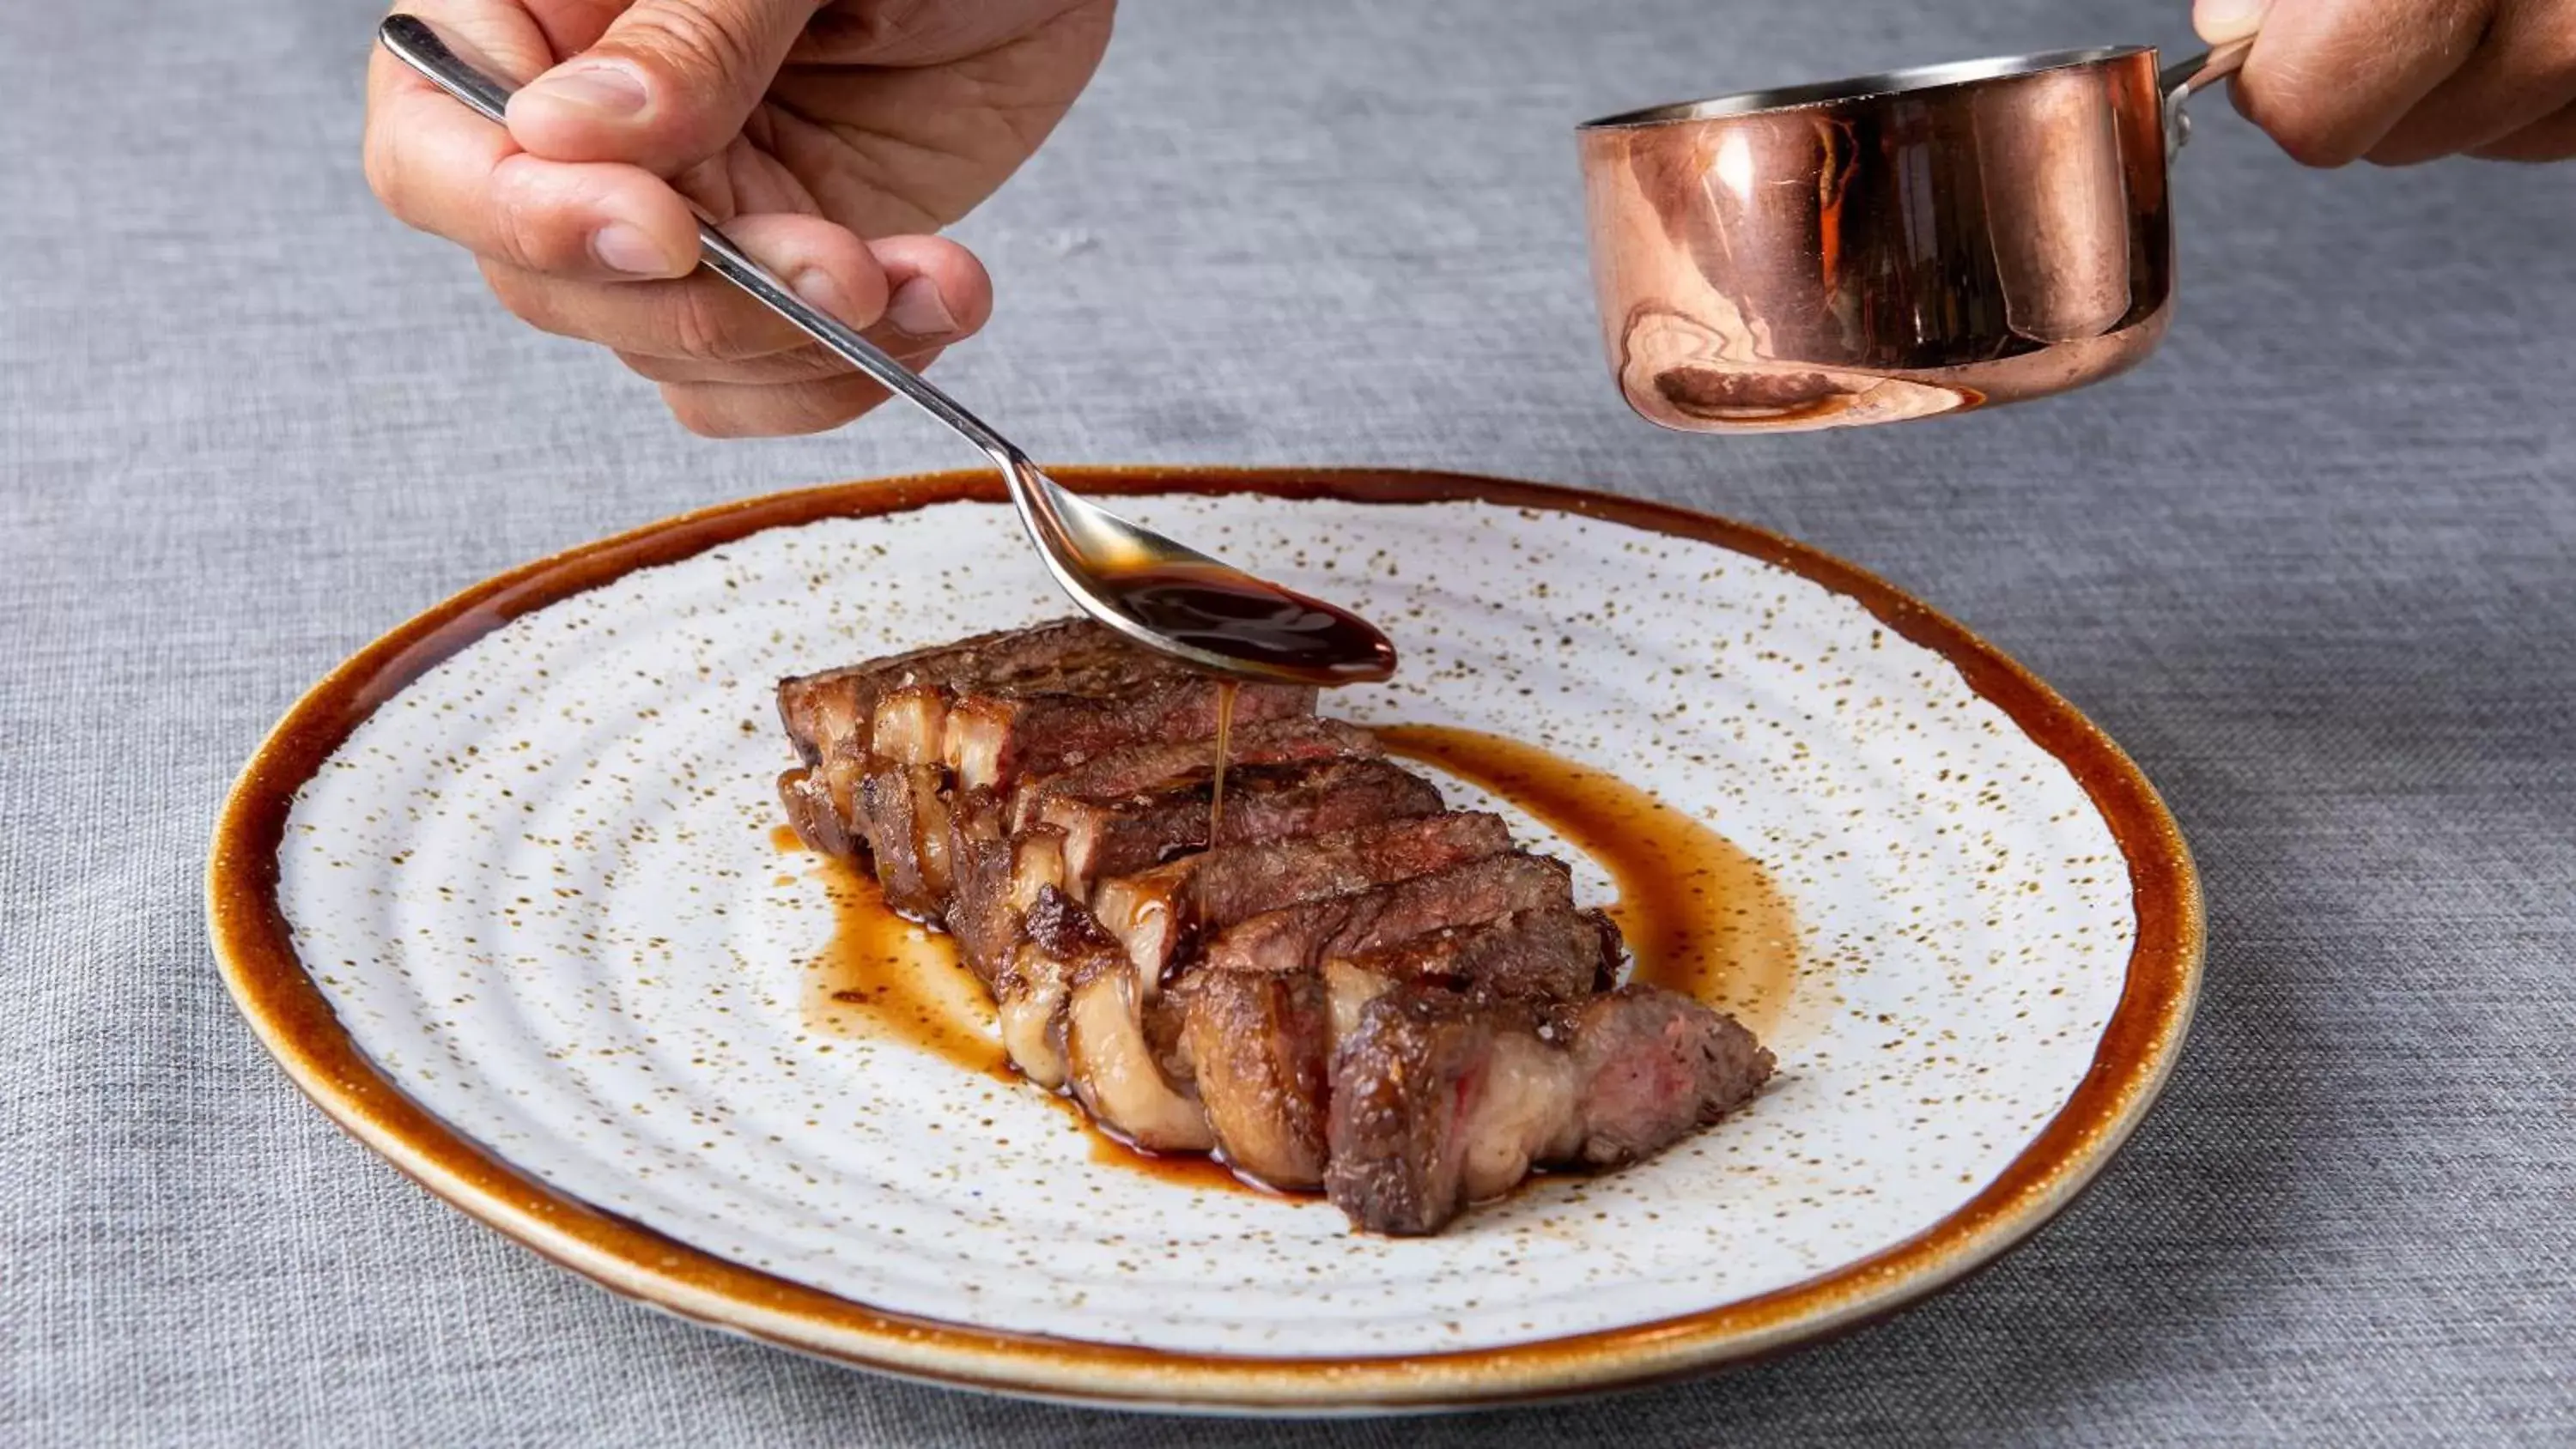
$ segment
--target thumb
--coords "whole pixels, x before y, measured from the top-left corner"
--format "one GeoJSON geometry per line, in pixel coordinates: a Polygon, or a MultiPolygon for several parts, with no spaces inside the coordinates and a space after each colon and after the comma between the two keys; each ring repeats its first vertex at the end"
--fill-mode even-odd
{"type": "Polygon", "coordinates": [[[2193,15],[2194,27],[2202,40],[2211,45],[2218,45],[2252,36],[2257,32],[2270,0],[2195,0],[2193,15]]]}
{"type": "Polygon", "coordinates": [[[626,161],[668,177],[719,152],[732,140],[769,86],[788,51],[818,8],[816,0],[637,0],[614,19],[595,44],[545,73],[510,99],[506,120],[519,147],[544,159],[569,162],[626,161]]]}

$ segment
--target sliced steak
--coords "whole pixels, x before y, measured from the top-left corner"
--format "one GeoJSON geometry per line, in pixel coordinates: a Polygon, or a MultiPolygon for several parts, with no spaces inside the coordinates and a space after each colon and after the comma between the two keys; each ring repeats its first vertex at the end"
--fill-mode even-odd
{"type": "Polygon", "coordinates": [[[1140,656],[1144,653],[1088,620],[1064,620],[1031,628],[981,636],[953,645],[915,651],[781,681],[777,688],[778,710],[790,740],[810,774],[804,803],[817,828],[808,843],[839,838],[851,859],[866,855],[868,844],[860,827],[858,794],[867,771],[882,753],[876,741],[888,694],[912,690],[899,718],[914,730],[895,753],[901,764],[936,764],[945,748],[945,701],[958,690],[1009,686],[1053,673],[1088,673],[1104,658],[1140,656]],[[836,838],[820,824],[821,802],[827,802],[841,826],[836,838]]]}
{"type": "Polygon", "coordinates": [[[947,912],[947,928],[958,939],[963,960],[989,986],[1012,960],[1024,937],[1023,920],[1042,886],[1059,886],[1062,872],[1062,832],[1041,827],[1004,839],[973,839],[952,828],[955,887],[947,912]]]}
{"type": "Polygon", "coordinates": [[[1047,680],[1040,688],[1007,687],[961,693],[951,702],[945,756],[962,786],[1010,791],[1023,778],[1055,774],[1131,745],[1213,739],[1222,690],[1234,687],[1233,723],[1245,727],[1312,714],[1316,691],[1306,686],[1249,683],[1236,686],[1133,648],[1118,665],[1047,680]]]}
{"type": "MultiPolygon", "coordinates": [[[[1384,820],[1434,814],[1442,808],[1438,790],[1426,780],[1382,759],[1362,757],[1232,769],[1228,772],[1226,805],[1219,828],[1225,845],[1241,845],[1339,831],[1384,820]]],[[[1058,796],[1041,807],[1039,821],[1062,829],[1066,836],[1066,890],[1078,899],[1087,899],[1095,882],[1149,868],[1181,852],[1204,850],[1209,844],[1212,771],[1146,792],[1103,799],[1058,796]]]]}
{"type": "Polygon", "coordinates": [[[1506,822],[1492,814],[1463,812],[1398,818],[1324,835],[1213,849],[1146,870],[1101,881],[1094,889],[1094,910],[1104,927],[1121,939],[1139,970],[1157,978],[1186,958],[1204,932],[1230,926],[1262,912],[1363,890],[1509,851],[1512,845],[1506,822]]]}
{"type": "Polygon", "coordinates": [[[1311,1189],[1324,1181],[1332,1053],[1376,997],[1408,981],[1475,990],[1482,996],[1545,1004],[1586,997],[1605,985],[1620,956],[1620,938],[1600,913],[1548,907],[1517,911],[1482,923],[1447,927],[1351,956],[1328,956],[1319,969],[1242,970],[1210,965],[1185,971],[1167,993],[1183,1009],[1182,1054],[1211,1128],[1231,1163],[1275,1187],[1311,1189]]]}
{"type": "Polygon", "coordinates": [[[1371,1002],[1333,1055],[1325,1189],[1361,1229],[1403,1236],[1435,1232],[1472,1202],[1508,1190],[1537,1164],[1605,1166],[1648,1155],[1749,1100],[1772,1070],[1772,1059],[1739,1024],[1678,993],[1636,985],[1552,1007],[1466,994],[1418,982],[1395,987],[1371,1002]]]}
{"type": "Polygon", "coordinates": [[[1740,1023],[1687,996],[1657,987],[1632,985],[1550,1009],[1548,1022],[1558,1041],[1567,1043],[1578,1073],[1583,1135],[1572,1160],[1593,1168],[1621,1165],[1650,1155],[1749,1101],[1774,1072],[1775,1058],[1740,1023]]]}
{"type": "Polygon", "coordinates": [[[1448,927],[1475,924],[1518,911],[1572,907],[1571,870],[1552,858],[1518,851],[1496,855],[1371,889],[1256,914],[1214,935],[1206,951],[1206,969],[1269,971],[1312,970],[1333,957],[1352,957],[1448,927]]]}
{"type": "MultiPolygon", "coordinates": [[[[1011,821],[1015,829],[1036,822],[1045,803],[1054,798],[1110,799],[1210,776],[1215,761],[1212,741],[1195,738],[1128,746],[1051,775],[1024,776],[1012,796],[1011,821]]],[[[1374,736],[1357,727],[1335,720],[1295,715],[1232,731],[1226,757],[1230,767],[1278,765],[1346,756],[1377,756],[1382,752],[1374,736]]]]}
{"type": "Polygon", "coordinates": [[[944,925],[952,883],[951,832],[944,771],[935,765],[880,765],[862,777],[857,815],[861,834],[868,841],[887,905],[898,913],[918,921],[944,925]]]}
{"type": "Polygon", "coordinates": [[[798,767],[782,773],[777,783],[781,803],[794,832],[808,848],[838,859],[857,860],[859,846],[832,802],[823,779],[808,767],[798,767]]]}
{"type": "Polygon", "coordinates": [[[804,763],[811,766],[839,747],[863,757],[871,751],[864,732],[872,721],[877,700],[886,689],[914,682],[951,690],[1003,685],[1051,670],[1079,668],[1083,660],[1109,651],[1140,652],[1110,631],[1086,619],[1063,619],[1023,629],[993,632],[951,644],[916,650],[779,681],[776,692],[781,722],[804,763]]]}
{"type": "Polygon", "coordinates": [[[1146,1030],[1149,983],[1141,983],[1117,942],[1063,892],[1047,886],[1025,916],[1028,945],[1022,953],[1046,956],[1066,991],[1062,1032],[1065,1075],[1078,1100],[1103,1127],[1142,1148],[1160,1152],[1207,1151],[1216,1144],[1197,1100],[1166,1077],[1146,1030]]]}
{"type": "Polygon", "coordinates": [[[1181,1047],[1207,1122],[1231,1167],[1277,1189],[1310,1190],[1323,1184],[1331,1039],[1329,1003],[1322,979],[1313,972],[1196,971],[1182,978],[1168,995],[1181,1006],[1181,1047]]]}
{"type": "Polygon", "coordinates": [[[1614,982],[1624,943],[1614,923],[1601,911],[1549,908],[1520,911],[1482,923],[1444,928],[1352,956],[1328,959],[1321,970],[1331,1005],[1335,1041],[1352,1032],[1366,1003],[1393,986],[1411,980],[1503,998],[1540,1002],[1571,1000],[1607,989],[1614,982]]]}

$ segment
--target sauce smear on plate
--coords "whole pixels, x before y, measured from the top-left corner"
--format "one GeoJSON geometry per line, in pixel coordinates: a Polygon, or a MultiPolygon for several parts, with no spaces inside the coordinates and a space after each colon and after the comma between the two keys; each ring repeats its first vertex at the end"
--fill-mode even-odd
{"type": "Polygon", "coordinates": [[[1769,1039],[1798,977],[1798,933],[1786,899],[1753,857],[1698,819],[1608,772],[1519,741],[1458,727],[1397,724],[1373,729],[1390,754],[1419,761],[1477,785],[1535,817],[1611,874],[1620,896],[1609,908],[1635,959],[1631,979],[1676,990],[1733,1015],[1758,1036],[1769,1039]]]}
{"type": "MultiPolygon", "coordinates": [[[[822,953],[811,965],[806,1021],[825,1033],[903,1043],[977,1073],[1015,1081],[999,1039],[994,1008],[977,981],[962,966],[953,940],[900,916],[886,904],[877,881],[854,869],[818,858],[818,873],[832,910],[833,931],[822,953]]],[[[791,831],[784,831],[781,850],[804,850],[791,831]]]]}

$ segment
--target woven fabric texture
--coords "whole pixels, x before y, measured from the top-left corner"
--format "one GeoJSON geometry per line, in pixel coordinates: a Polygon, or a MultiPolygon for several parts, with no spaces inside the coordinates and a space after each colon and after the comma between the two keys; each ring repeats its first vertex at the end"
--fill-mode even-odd
{"type": "Polygon", "coordinates": [[[2171,799],[2206,871],[2212,945],[2199,1025],[2165,1103],[2091,1194],[2020,1252],[1952,1293],[1841,1342],[1700,1382],[1535,1411],[1398,1422],[1210,1425],[1001,1401],[891,1382],[719,1336],[611,1297],[478,1227],[345,1138],[290,1088],[232,1009],[210,959],[199,886],[210,822],[233,772],[297,692],[370,637],[453,590],[526,558],[697,505],[798,484],[974,461],[925,420],[891,411],[823,438],[723,445],[690,439],[610,359],[507,319],[462,256],[389,221],[367,197],[356,147],[371,7],[321,0],[187,7],[93,0],[0,7],[0,1261],[0,1440],[21,1444],[1169,1444],[1772,1443],[2568,1443],[2576,1434],[2576,167],[2302,171],[2213,99],[2175,179],[2185,299],[2170,341],[2144,369],[2078,397],[1897,429],[1748,441],[1668,436],[1625,413],[1596,354],[1569,123],[1647,101],[1966,55],[2188,35],[2181,0],[1495,1],[1130,0],[1102,75],[1051,145],[959,231],[997,276],[999,315],[940,375],[1039,454],[1064,461],[1418,464],[1577,483],[1708,508],[1786,531],[1868,565],[1964,619],[2060,687],[2132,751],[2171,799]]]}

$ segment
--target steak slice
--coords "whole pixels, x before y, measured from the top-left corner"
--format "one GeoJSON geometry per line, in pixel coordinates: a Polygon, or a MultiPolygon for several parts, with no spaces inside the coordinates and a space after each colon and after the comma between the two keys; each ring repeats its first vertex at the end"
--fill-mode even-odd
{"type": "Polygon", "coordinates": [[[1322,978],[1315,972],[1197,971],[1183,977],[1170,994],[1182,1006],[1181,1044],[1207,1124],[1234,1170],[1281,1190],[1312,1190],[1324,1182],[1331,1032],[1331,1006],[1322,978]]]}
{"type": "Polygon", "coordinates": [[[1607,919],[1594,912],[1541,908],[1474,926],[1449,928],[1356,957],[1328,959],[1319,971],[1193,970],[1168,993],[1183,1009],[1182,1049],[1208,1122],[1235,1168],[1283,1190],[1319,1187],[1326,1163],[1331,1054],[1371,1000],[1407,980],[1477,989],[1483,995],[1546,1003],[1577,998],[1599,989],[1619,958],[1619,937],[1607,919]]]}
{"type": "Polygon", "coordinates": [[[1082,662],[1111,650],[1141,652],[1098,624],[1074,617],[1016,630],[991,632],[951,644],[915,650],[779,681],[776,692],[781,721],[802,762],[811,767],[838,750],[863,758],[870,753],[868,733],[879,696],[888,688],[916,682],[951,691],[1000,684],[1050,670],[1080,669],[1082,662]]]}
{"type": "MultiPolygon", "coordinates": [[[[1241,845],[1345,830],[1383,820],[1431,815],[1442,809],[1438,790],[1430,782],[1380,758],[1359,757],[1232,769],[1228,773],[1220,845],[1241,845]]],[[[1055,796],[1039,810],[1039,822],[1063,829],[1066,837],[1065,888],[1078,899],[1087,899],[1094,882],[1148,868],[1182,852],[1208,848],[1213,770],[1202,770],[1196,777],[1148,791],[1106,799],[1055,796]]]]}
{"type": "Polygon", "coordinates": [[[1518,911],[1572,907],[1571,871],[1561,860],[1513,850],[1382,886],[1259,913],[1219,932],[1208,945],[1203,970],[1276,971],[1312,970],[1330,958],[1355,956],[1448,927],[1470,925],[1518,911]]]}
{"type": "MultiPolygon", "coordinates": [[[[1211,740],[1186,739],[1130,745],[1049,776],[1024,776],[1012,796],[1011,821],[1014,829],[1035,823],[1047,801],[1057,798],[1111,799],[1209,775],[1215,762],[1211,740]]],[[[1342,721],[1295,715],[1232,731],[1227,750],[1228,767],[1279,765],[1347,756],[1376,756],[1382,753],[1374,735],[1342,721]]]]}
{"type": "Polygon", "coordinates": [[[1334,1041],[1352,1033],[1367,1002],[1399,983],[1415,981],[1497,997],[1540,1002],[1573,1000],[1611,987],[1623,954],[1623,940],[1614,923],[1602,911],[1549,908],[1520,911],[1479,924],[1447,927],[1352,956],[1327,959],[1321,971],[1332,1011],[1334,1041]]]}
{"type": "Polygon", "coordinates": [[[1579,1000],[1544,1006],[1457,992],[1418,982],[1397,985],[1370,1003],[1333,1055],[1325,1180],[1328,1196],[1363,1230],[1406,1236],[1435,1232],[1472,1202],[1507,1190],[1540,1164],[1607,1166],[1645,1157],[1749,1100],[1772,1071],[1773,1059],[1741,1025],[1678,993],[1636,984],[1579,1000]]]}
{"type": "Polygon", "coordinates": [[[1104,927],[1122,940],[1139,971],[1158,978],[1184,959],[1204,932],[1232,925],[1261,912],[1366,889],[1504,852],[1512,847],[1507,822],[1492,814],[1462,812],[1399,818],[1324,835],[1213,849],[1146,870],[1101,881],[1094,890],[1094,910],[1104,927]]]}
{"type": "Polygon", "coordinates": [[[1663,988],[1633,984],[1586,999],[1559,1004],[1546,1014],[1556,1040],[1567,1044],[1577,1068],[1584,1135],[1574,1159],[1590,1169],[1617,1166],[1649,1156],[1750,1101],[1772,1074],[1776,1058],[1740,1023],[1693,998],[1663,988]]]}
{"type": "Polygon", "coordinates": [[[1245,727],[1312,714],[1317,691],[1309,686],[1260,683],[1234,684],[1130,647],[1128,658],[1026,687],[1008,686],[958,693],[948,713],[946,758],[962,786],[1010,791],[1021,779],[1055,774],[1128,746],[1213,739],[1222,692],[1234,689],[1233,723],[1245,727]]]}
{"type": "Polygon", "coordinates": [[[863,776],[857,812],[861,831],[870,847],[887,906],[910,919],[944,925],[953,879],[951,855],[951,828],[944,773],[937,765],[880,765],[863,776]]]}
{"type": "Polygon", "coordinates": [[[988,987],[1011,961],[1024,938],[1024,918],[1042,886],[1059,886],[1062,872],[1062,833],[1042,826],[1004,839],[972,839],[964,830],[952,827],[952,856],[956,880],[947,915],[948,928],[958,941],[963,961],[988,987]]]}
{"type": "Polygon", "coordinates": [[[842,860],[855,860],[861,844],[852,836],[839,810],[833,805],[824,779],[810,767],[797,767],[780,774],[777,785],[782,806],[795,833],[808,848],[842,860]]]}
{"type": "Polygon", "coordinates": [[[1146,1025],[1148,983],[1140,982],[1122,950],[1083,909],[1058,889],[1044,886],[1026,916],[1027,943],[1021,956],[1041,958],[1065,991],[1062,1034],[1065,1076],[1078,1100],[1101,1126],[1144,1149],[1160,1152],[1207,1151],[1216,1144],[1198,1102],[1166,1076],[1149,1041],[1146,1025]]]}

